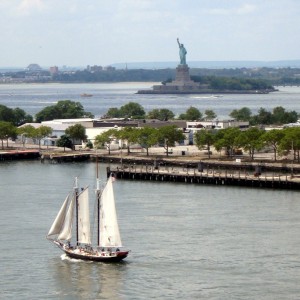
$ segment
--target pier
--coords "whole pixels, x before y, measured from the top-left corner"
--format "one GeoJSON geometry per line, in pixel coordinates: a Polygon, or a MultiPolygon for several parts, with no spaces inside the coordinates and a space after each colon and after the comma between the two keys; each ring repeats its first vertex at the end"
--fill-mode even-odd
{"type": "Polygon", "coordinates": [[[38,159],[40,156],[40,151],[38,150],[27,149],[25,150],[16,150],[0,151],[0,161],[23,160],[32,159],[38,159]]]}
{"type": "Polygon", "coordinates": [[[221,185],[247,187],[280,189],[299,190],[300,188],[300,176],[296,176],[292,174],[282,174],[278,175],[271,172],[267,172],[263,174],[259,173],[250,174],[249,172],[243,172],[239,170],[224,170],[218,171],[211,169],[184,168],[172,167],[157,167],[137,165],[126,167],[107,167],[107,176],[112,174],[118,179],[122,179],[140,181],[174,182],[179,182],[189,184],[200,184],[221,185]]]}
{"type": "Polygon", "coordinates": [[[58,154],[52,153],[43,153],[40,158],[42,163],[46,161],[47,161],[50,163],[55,163],[74,162],[79,162],[88,161],[90,158],[90,154],[84,153],[71,153],[67,154],[65,153],[61,154],[57,153],[58,154]]]}

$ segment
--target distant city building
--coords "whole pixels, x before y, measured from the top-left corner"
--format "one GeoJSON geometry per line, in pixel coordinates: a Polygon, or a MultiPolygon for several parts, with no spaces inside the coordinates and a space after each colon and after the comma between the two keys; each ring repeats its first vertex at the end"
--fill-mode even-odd
{"type": "Polygon", "coordinates": [[[94,73],[104,71],[115,71],[116,69],[115,67],[109,66],[104,67],[96,65],[90,66],[91,65],[87,65],[86,70],[92,73],[94,73]]]}
{"type": "Polygon", "coordinates": [[[103,67],[101,66],[96,65],[92,66],[88,65],[86,69],[87,71],[95,73],[93,72],[99,72],[103,70],[103,67]]]}
{"type": "Polygon", "coordinates": [[[215,120],[195,121],[187,121],[187,129],[191,130],[191,131],[195,132],[202,129],[216,129],[216,130],[220,129],[224,129],[232,127],[238,128],[241,130],[245,130],[249,128],[249,122],[247,121],[237,121],[233,119],[229,120],[221,120],[213,119],[215,120]]]}
{"type": "Polygon", "coordinates": [[[26,69],[28,71],[40,71],[43,69],[37,64],[29,64],[26,69]]]}
{"type": "Polygon", "coordinates": [[[59,70],[57,66],[53,66],[49,68],[49,71],[51,75],[56,74],[57,74],[59,70]]]}
{"type": "Polygon", "coordinates": [[[104,70],[107,71],[115,71],[116,69],[116,68],[111,66],[108,66],[104,67],[104,70]]]}

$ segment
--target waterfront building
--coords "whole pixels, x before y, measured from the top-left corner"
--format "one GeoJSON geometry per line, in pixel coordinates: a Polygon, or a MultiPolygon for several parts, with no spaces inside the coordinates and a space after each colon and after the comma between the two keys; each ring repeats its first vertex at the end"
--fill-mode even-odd
{"type": "Polygon", "coordinates": [[[216,119],[214,120],[194,121],[187,121],[187,129],[189,129],[193,131],[195,131],[203,129],[216,129],[216,130],[229,128],[230,127],[235,127],[240,129],[241,130],[245,130],[249,128],[249,121],[238,121],[233,119],[225,120],[220,120],[216,119]]]}
{"type": "MultiPolygon", "coordinates": [[[[148,126],[155,128],[159,128],[168,125],[174,125],[182,131],[186,137],[184,141],[182,141],[181,145],[188,145],[193,144],[193,137],[195,132],[202,129],[225,129],[231,127],[236,127],[242,130],[249,128],[249,122],[245,122],[233,120],[220,120],[198,121],[173,120],[165,121],[149,119],[135,120],[119,118],[121,119],[105,119],[80,118],[76,119],[56,119],[49,121],[44,121],[40,123],[27,123],[21,126],[31,125],[36,128],[43,126],[49,126],[52,130],[52,134],[50,137],[46,137],[41,140],[41,146],[55,146],[58,139],[65,134],[65,130],[69,127],[80,123],[85,128],[86,140],[94,144],[96,136],[101,134],[106,131],[112,129],[117,129],[119,130],[125,127],[131,127],[140,128],[148,126]]],[[[38,142],[33,139],[26,138],[24,142],[24,137],[18,136],[23,142],[37,144],[38,142]]],[[[84,142],[77,140],[74,144],[84,148],[86,144],[84,142]]],[[[114,141],[113,143],[120,146],[121,141],[114,141]]]]}

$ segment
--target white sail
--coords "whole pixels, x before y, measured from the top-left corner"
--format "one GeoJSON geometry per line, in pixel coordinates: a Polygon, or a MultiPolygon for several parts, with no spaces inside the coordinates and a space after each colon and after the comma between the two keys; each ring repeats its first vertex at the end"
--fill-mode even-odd
{"type": "Polygon", "coordinates": [[[74,210],[75,198],[74,196],[70,202],[67,213],[66,214],[63,226],[58,237],[59,240],[66,240],[70,241],[72,237],[72,227],[74,214],[74,210]]]}
{"type": "Polygon", "coordinates": [[[87,188],[81,192],[78,197],[78,242],[80,243],[87,244],[91,244],[90,228],[89,207],[89,203],[88,188],[87,188]]]}
{"type": "Polygon", "coordinates": [[[100,217],[100,247],[122,247],[122,244],[118,224],[114,196],[112,179],[111,176],[108,180],[106,185],[103,191],[101,196],[100,217]]]}
{"type": "Polygon", "coordinates": [[[68,194],[66,198],[53,223],[48,233],[47,237],[51,236],[52,235],[56,235],[60,233],[64,223],[66,214],[68,207],[68,203],[70,194],[68,194]]]}

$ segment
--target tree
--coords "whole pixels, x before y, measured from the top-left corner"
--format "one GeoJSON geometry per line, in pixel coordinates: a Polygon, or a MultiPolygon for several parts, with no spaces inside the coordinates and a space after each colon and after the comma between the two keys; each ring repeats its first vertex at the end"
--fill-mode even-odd
{"type": "Polygon", "coordinates": [[[217,131],[216,137],[214,143],[215,148],[219,151],[223,148],[227,149],[226,150],[227,155],[232,156],[234,152],[234,149],[238,146],[237,142],[237,138],[240,133],[239,129],[235,127],[229,127],[231,128],[222,129],[217,131]]]}
{"type": "Polygon", "coordinates": [[[179,119],[186,120],[200,120],[202,118],[202,114],[197,108],[190,106],[192,107],[189,107],[185,113],[180,115],[179,118],[179,119]]]}
{"type": "Polygon", "coordinates": [[[81,142],[86,139],[85,128],[83,125],[79,124],[75,124],[75,125],[69,127],[65,130],[65,134],[69,136],[71,139],[74,146],[75,144],[75,140],[80,140],[81,142]]]}
{"type": "Polygon", "coordinates": [[[7,142],[7,146],[8,148],[8,139],[11,138],[15,138],[16,136],[17,129],[12,123],[3,121],[0,121],[0,137],[2,144],[2,149],[4,149],[4,140],[6,140],[7,142]]]}
{"type": "Polygon", "coordinates": [[[108,150],[109,155],[110,153],[111,147],[111,143],[115,138],[116,140],[118,130],[116,129],[110,129],[106,131],[105,131],[99,135],[98,134],[95,138],[95,142],[94,143],[96,148],[98,149],[102,147],[106,146],[108,150]]]}
{"type": "Polygon", "coordinates": [[[145,117],[145,112],[143,108],[140,104],[134,102],[130,102],[120,107],[120,109],[114,107],[109,109],[105,115],[106,117],[123,118],[127,118],[140,119],[145,117]]]}
{"type": "Polygon", "coordinates": [[[17,130],[17,134],[21,135],[22,137],[22,141],[23,147],[25,146],[26,138],[34,138],[35,136],[35,128],[31,125],[24,125],[26,126],[19,127],[17,130]]]}
{"type": "Polygon", "coordinates": [[[129,155],[130,151],[130,144],[133,143],[137,142],[138,138],[137,129],[132,127],[125,127],[120,130],[118,130],[116,134],[117,134],[117,138],[121,139],[123,141],[127,141],[127,152],[129,155]]]}
{"type": "Polygon", "coordinates": [[[205,119],[212,120],[216,118],[217,117],[216,113],[212,110],[207,109],[206,111],[205,109],[205,119]]]}
{"type": "Polygon", "coordinates": [[[263,145],[261,138],[262,134],[263,136],[263,131],[255,127],[251,127],[253,128],[250,128],[245,131],[240,132],[240,133],[237,138],[237,142],[238,146],[249,152],[250,157],[253,161],[254,157],[254,154],[256,150],[260,150],[263,146],[263,145]]]}
{"type": "Polygon", "coordinates": [[[163,121],[168,121],[169,119],[173,119],[175,115],[174,114],[171,110],[165,108],[163,109],[153,109],[152,111],[148,112],[147,118],[152,119],[157,119],[163,121]]]}
{"type": "Polygon", "coordinates": [[[123,117],[127,118],[140,119],[145,117],[145,112],[143,108],[140,104],[134,102],[130,102],[120,107],[120,115],[123,117]]]}
{"type": "Polygon", "coordinates": [[[212,130],[209,130],[203,129],[199,131],[197,131],[194,135],[194,139],[195,143],[198,148],[198,149],[202,149],[205,147],[207,147],[208,153],[208,157],[210,158],[211,153],[210,149],[213,144],[215,139],[215,135],[212,130]]]}
{"type": "Polygon", "coordinates": [[[266,111],[264,108],[260,108],[257,115],[252,116],[250,120],[250,124],[253,125],[258,125],[262,124],[264,125],[268,125],[272,124],[272,116],[271,112],[266,111]]]}
{"type": "Polygon", "coordinates": [[[10,122],[14,124],[15,120],[15,116],[13,111],[12,109],[7,107],[4,105],[0,105],[0,121],[10,122]]]}
{"type": "Polygon", "coordinates": [[[279,151],[283,152],[284,151],[293,151],[293,159],[298,161],[299,164],[300,160],[300,127],[288,127],[290,128],[286,128],[282,131],[284,132],[284,136],[281,140],[279,144],[279,151]]]}
{"type": "Polygon", "coordinates": [[[14,125],[19,126],[20,126],[26,123],[30,123],[33,122],[33,117],[25,112],[24,110],[17,107],[18,108],[13,109],[14,117],[14,125]]]}
{"type": "Polygon", "coordinates": [[[86,144],[86,148],[91,149],[93,148],[93,144],[89,139],[86,144]]]}
{"type": "Polygon", "coordinates": [[[238,121],[249,121],[251,118],[251,111],[248,107],[244,107],[240,109],[236,109],[232,111],[229,115],[233,118],[238,121]]]}
{"type": "Polygon", "coordinates": [[[39,144],[39,149],[40,147],[41,139],[48,136],[52,133],[52,128],[47,126],[43,126],[43,125],[35,129],[33,133],[34,137],[38,140],[39,144]]]}
{"type": "Polygon", "coordinates": [[[275,124],[280,124],[293,123],[297,121],[298,117],[298,116],[297,112],[293,111],[291,112],[287,112],[283,107],[279,106],[273,109],[272,116],[272,123],[275,124]]]}
{"type": "Polygon", "coordinates": [[[160,117],[160,110],[158,109],[154,109],[150,111],[149,111],[147,115],[147,118],[150,119],[159,119],[160,117]]]}
{"type": "Polygon", "coordinates": [[[147,126],[145,127],[140,128],[142,129],[137,129],[137,142],[144,148],[146,148],[147,156],[149,156],[149,148],[154,145],[157,144],[158,140],[158,131],[156,128],[152,128],[152,127],[147,126]]]}
{"type": "Polygon", "coordinates": [[[62,147],[64,148],[64,152],[65,152],[65,148],[69,148],[72,149],[73,147],[72,141],[71,140],[68,135],[62,135],[57,141],[57,145],[58,147],[62,147]]]}
{"type": "Polygon", "coordinates": [[[65,119],[74,118],[91,117],[92,119],[93,115],[89,112],[85,112],[80,102],[76,102],[69,100],[61,100],[55,105],[50,106],[46,107],[42,110],[36,114],[36,121],[39,122],[56,119],[65,119]]]}
{"type": "Polygon", "coordinates": [[[166,126],[160,127],[158,130],[158,141],[163,143],[165,151],[166,149],[166,153],[167,157],[169,153],[169,147],[174,147],[176,142],[184,141],[185,137],[182,131],[181,131],[174,125],[168,125],[166,126]]]}
{"type": "Polygon", "coordinates": [[[120,118],[121,116],[120,110],[118,108],[112,107],[114,108],[109,108],[109,109],[105,115],[105,117],[116,118],[120,118]]]}
{"type": "Polygon", "coordinates": [[[277,153],[279,145],[284,136],[284,131],[282,130],[273,129],[269,131],[266,131],[261,137],[263,142],[267,145],[272,147],[274,152],[274,159],[276,162],[277,158],[277,153]]]}

